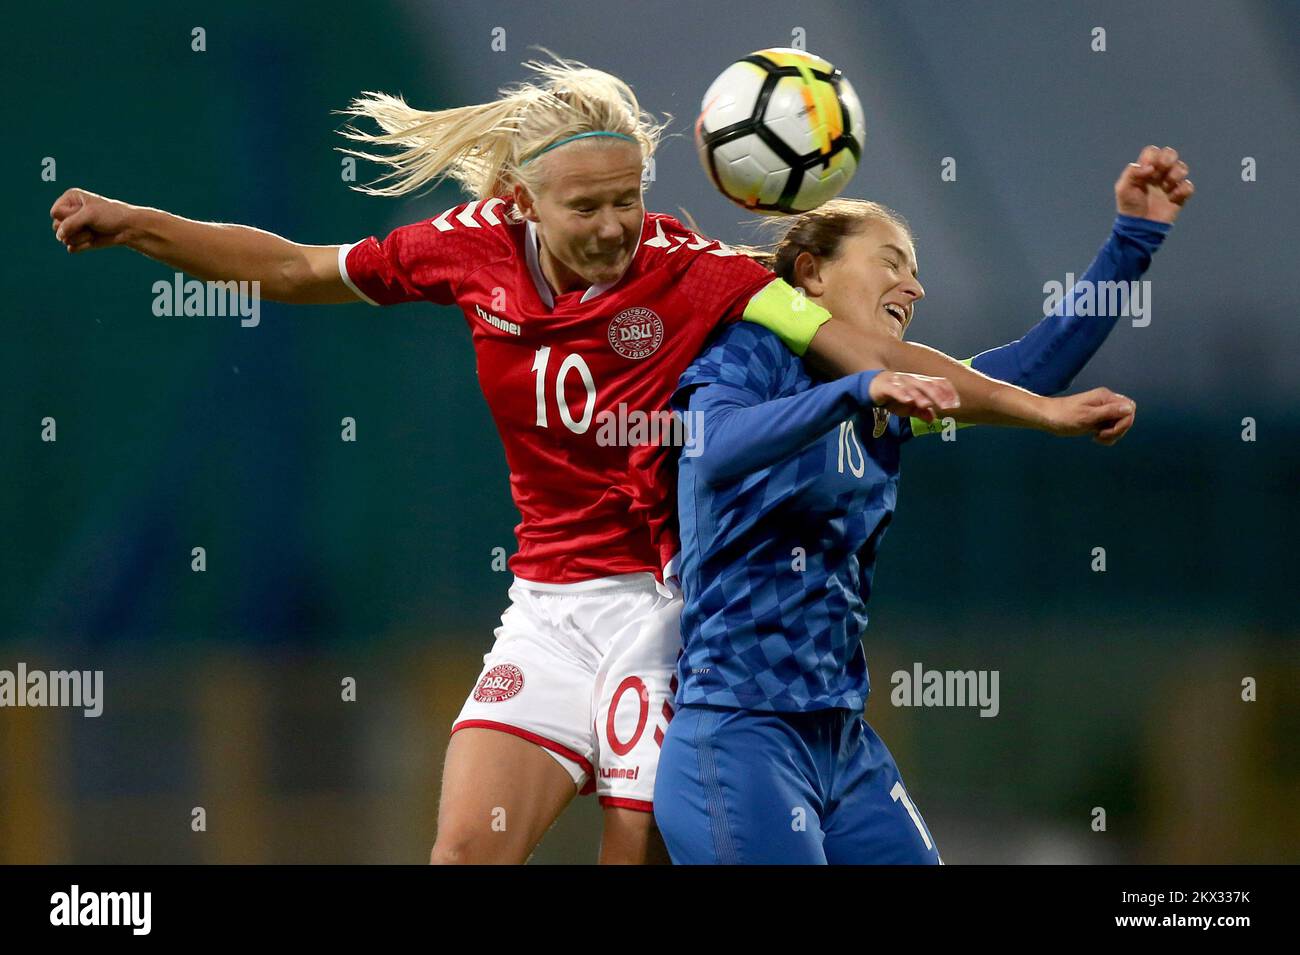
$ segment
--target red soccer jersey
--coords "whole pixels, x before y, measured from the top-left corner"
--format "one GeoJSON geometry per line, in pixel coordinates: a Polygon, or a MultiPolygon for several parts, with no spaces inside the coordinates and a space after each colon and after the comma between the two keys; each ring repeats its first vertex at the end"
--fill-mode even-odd
{"type": "Polygon", "coordinates": [[[738,319],[750,298],[775,279],[773,274],[751,259],[692,232],[670,216],[648,212],[632,262],[616,283],[554,296],[541,272],[533,226],[510,219],[511,199],[466,202],[432,219],[397,228],[381,242],[373,236],[339,251],[340,271],[347,285],[372,304],[387,305],[424,299],[461,308],[471,329],[479,381],[501,437],[510,471],[512,496],[522,518],[515,530],[519,548],[509,564],[518,578],[545,583],[568,583],[645,570],[659,575],[665,562],[676,553],[675,492],[669,454],[657,449],[609,442],[610,424],[622,413],[665,411],[679,377],[720,322],[738,319]]]}

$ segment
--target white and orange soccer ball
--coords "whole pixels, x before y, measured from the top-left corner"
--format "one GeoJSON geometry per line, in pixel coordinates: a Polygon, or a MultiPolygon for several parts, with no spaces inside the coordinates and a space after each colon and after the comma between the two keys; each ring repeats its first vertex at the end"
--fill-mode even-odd
{"type": "Polygon", "coordinates": [[[859,99],[848,80],[828,61],[801,50],[778,48],[758,51],[732,64],[707,88],[695,128],[695,139],[702,164],[723,195],[749,210],[766,214],[801,213],[816,207],[842,192],[856,171],[865,138],[865,119],[859,99]]]}

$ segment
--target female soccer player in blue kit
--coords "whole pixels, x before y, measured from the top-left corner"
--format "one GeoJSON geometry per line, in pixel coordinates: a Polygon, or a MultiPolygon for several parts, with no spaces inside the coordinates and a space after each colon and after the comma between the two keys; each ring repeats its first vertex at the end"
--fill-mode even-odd
{"type": "MultiPolygon", "coordinates": [[[[653,802],[657,823],[675,863],[940,863],[939,852],[886,747],[861,716],[870,685],[862,645],[876,554],[895,507],[901,445],[912,436],[937,430],[936,424],[887,416],[868,396],[873,377],[897,373],[867,371],[819,384],[770,331],[744,322],[724,329],[681,377],[673,406],[703,423],[703,453],[681,458],[678,485],[684,598],[677,712],[665,735],[653,802]]],[[[837,315],[857,315],[864,329],[887,327],[900,339],[924,290],[917,279],[911,235],[898,215],[873,203],[837,199],[796,219],[771,257],[774,270],[837,315]]],[[[1112,233],[1082,281],[1139,279],[1193,187],[1175,151],[1148,146],[1115,184],[1118,214],[1112,233]]],[[[971,359],[973,369],[1042,395],[1062,391],[1106,338],[1115,317],[1080,317],[1064,303],[1019,340],[971,359]]],[[[1132,414],[1096,435],[1106,445],[1118,440],[1133,423],[1132,414]]]]}

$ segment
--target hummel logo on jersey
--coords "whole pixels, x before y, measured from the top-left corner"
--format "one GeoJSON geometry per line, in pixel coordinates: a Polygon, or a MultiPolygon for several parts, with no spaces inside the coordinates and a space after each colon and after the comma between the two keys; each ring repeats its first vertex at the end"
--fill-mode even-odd
{"type": "Polygon", "coordinates": [[[498,329],[517,336],[521,335],[521,329],[519,324],[503,318],[485,310],[475,303],[475,310],[477,314],[489,324],[498,329]]]}
{"type": "Polygon", "coordinates": [[[475,200],[465,205],[452,221],[451,216],[459,207],[452,207],[430,222],[440,232],[452,231],[458,225],[473,229],[481,228],[484,223],[495,226],[500,224],[500,219],[495,211],[505,204],[506,200],[498,196],[485,201],[475,200]]]}
{"type": "Polygon", "coordinates": [[[707,254],[723,257],[733,256],[738,253],[719,242],[691,233],[684,235],[672,235],[671,240],[664,233],[662,220],[655,220],[656,236],[643,242],[643,247],[656,248],[664,248],[668,250],[667,254],[672,254],[684,246],[693,251],[698,251],[706,248],[715,244],[718,248],[710,249],[707,254]],[[674,247],[673,242],[677,243],[674,247]]]}
{"type": "Polygon", "coordinates": [[[601,777],[607,779],[625,779],[634,780],[639,777],[639,765],[631,769],[625,768],[612,768],[600,767],[599,772],[601,777]]]}

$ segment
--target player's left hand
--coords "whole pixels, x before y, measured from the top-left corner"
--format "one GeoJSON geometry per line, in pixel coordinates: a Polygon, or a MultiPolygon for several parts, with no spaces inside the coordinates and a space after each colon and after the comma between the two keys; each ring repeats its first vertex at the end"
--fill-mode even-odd
{"type": "Polygon", "coordinates": [[[1103,424],[1094,434],[1093,440],[1102,445],[1111,446],[1118,442],[1131,428],[1135,421],[1137,403],[1130,401],[1129,405],[1130,409],[1126,414],[1122,414],[1117,418],[1103,424]]]}
{"type": "Polygon", "coordinates": [[[1116,208],[1118,213],[1165,223],[1173,223],[1184,205],[1194,192],[1193,183],[1188,179],[1189,167],[1172,147],[1158,148],[1152,144],[1142,149],[1137,161],[1125,167],[1115,185],[1116,208]]]}
{"type": "Polygon", "coordinates": [[[1136,413],[1136,404],[1132,399],[1103,387],[1080,393],[1052,398],[1043,399],[1048,408],[1047,430],[1059,436],[1079,436],[1091,434],[1098,443],[1109,446],[1120,440],[1133,425],[1136,413]]]}

